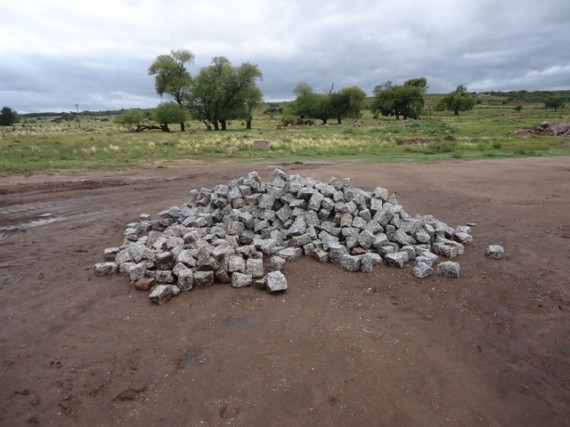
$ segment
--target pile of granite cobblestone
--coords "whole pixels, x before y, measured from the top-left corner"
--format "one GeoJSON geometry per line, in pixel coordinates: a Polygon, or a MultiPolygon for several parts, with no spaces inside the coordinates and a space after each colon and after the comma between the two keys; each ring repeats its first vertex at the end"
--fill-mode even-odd
{"type": "Polygon", "coordinates": [[[96,275],[123,273],[139,289],[150,291],[149,296],[153,302],[162,303],[183,291],[225,282],[236,288],[254,286],[272,292],[284,292],[287,288],[287,280],[281,271],[287,262],[301,256],[311,257],[320,262],[334,263],[344,270],[369,273],[379,264],[402,268],[413,261],[413,276],[424,278],[436,273],[442,276],[459,277],[460,264],[451,260],[464,253],[464,246],[472,242],[471,229],[467,224],[453,228],[430,215],[410,216],[387,189],[378,187],[371,193],[352,186],[349,178],[332,178],[327,183],[298,175],[289,175],[276,168],[269,182],[263,182],[257,172],[209,189],[192,190],[189,201],[181,207],[175,206],[161,212],[154,221],[147,213],[140,215],[139,221],[128,224],[122,246],[104,249],[105,262],[94,265],[96,275]]]}

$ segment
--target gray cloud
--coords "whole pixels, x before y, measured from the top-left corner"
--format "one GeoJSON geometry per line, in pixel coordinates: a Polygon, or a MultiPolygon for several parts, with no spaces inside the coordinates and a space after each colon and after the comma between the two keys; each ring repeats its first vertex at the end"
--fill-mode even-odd
{"type": "Polygon", "coordinates": [[[267,100],[290,99],[297,83],[304,80],[318,90],[357,85],[370,94],[376,84],[389,80],[399,83],[413,77],[426,76],[431,92],[446,92],[463,83],[471,90],[570,89],[570,50],[566,47],[570,36],[570,10],[566,0],[521,1],[487,0],[475,2],[468,0],[403,0],[399,2],[366,0],[340,1],[336,0],[279,0],[209,1],[109,0],[94,2],[69,2],[65,0],[11,2],[0,15],[0,103],[22,112],[74,110],[76,104],[89,110],[155,106],[160,100],[154,92],[153,79],[145,72],[155,57],[174,48],[188,48],[196,54],[196,63],[189,68],[194,74],[215,56],[226,55],[235,65],[245,61],[257,64],[265,76],[260,85],[267,100]]]}

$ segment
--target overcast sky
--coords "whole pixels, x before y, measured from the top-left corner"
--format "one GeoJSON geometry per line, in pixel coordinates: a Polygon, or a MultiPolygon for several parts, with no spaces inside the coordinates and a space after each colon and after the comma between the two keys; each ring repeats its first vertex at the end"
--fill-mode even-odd
{"type": "Polygon", "coordinates": [[[154,92],[154,79],[146,73],[156,56],[184,47],[195,54],[195,62],[188,67],[193,75],[216,56],[226,56],[235,66],[247,61],[258,65],[264,75],[260,85],[266,101],[292,99],[294,86],[301,81],[309,83],[317,91],[354,85],[371,94],[375,85],[390,80],[399,84],[412,77],[427,77],[430,93],[449,92],[461,83],[474,91],[497,90],[539,90],[570,89],[570,0],[325,0],[102,0],[92,1],[58,0],[0,0],[0,103],[21,112],[59,111],[89,110],[97,110],[156,106],[161,99],[154,92]]]}

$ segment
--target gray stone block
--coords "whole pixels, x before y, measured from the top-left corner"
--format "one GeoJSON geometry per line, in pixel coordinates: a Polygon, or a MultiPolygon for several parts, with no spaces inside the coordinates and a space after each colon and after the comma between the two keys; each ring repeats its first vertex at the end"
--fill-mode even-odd
{"type": "Polygon", "coordinates": [[[333,243],[335,244],[328,245],[328,249],[329,259],[332,263],[339,264],[343,256],[348,254],[348,249],[344,245],[337,243],[333,243]]]}
{"type": "Polygon", "coordinates": [[[324,209],[320,209],[318,212],[318,218],[323,221],[327,220],[331,215],[331,211],[324,209]]]}
{"type": "Polygon", "coordinates": [[[228,265],[227,269],[229,273],[239,272],[240,273],[245,273],[246,269],[246,263],[244,259],[240,256],[238,255],[233,255],[229,257],[228,265]]]}
{"type": "Polygon", "coordinates": [[[373,218],[380,223],[381,226],[386,227],[390,222],[394,216],[394,214],[386,207],[388,206],[384,206],[382,210],[376,213],[373,218]]]}
{"type": "Polygon", "coordinates": [[[305,200],[301,199],[293,199],[289,204],[290,208],[293,209],[297,208],[304,209],[306,208],[307,204],[307,203],[305,200]]]}
{"type": "Polygon", "coordinates": [[[274,271],[267,274],[266,279],[266,290],[271,293],[281,292],[286,291],[288,286],[287,281],[284,275],[279,271],[274,271]]]}
{"type": "Polygon", "coordinates": [[[118,267],[117,263],[113,262],[102,262],[104,263],[99,263],[95,264],[94,269],[94,271],[96,276],[100,276],[112,274],[116,273],[118,271],[118,267]]]}
{"type": "Polygon", "coordinates": [[[124,272],[128,275],[131,282],[132,283],[136,282],[141,279],[144,278],[146,269],[147,267],[146,262],[142,261],[139,263],[125,263],[126,269],[125,267],[124,272]]]}
{"type": "Polygon", "coordinates": [[[246,262],[246,274],[251,276],[252,278],[256,279],[260,278],[264,276],[263,261],[262,259],[250,258],[248,258],[246,262]]]}
{"type": "Polygon", "coordinates": [[[286,260],[286,261],[290,261],[303,255],[302,250],[303,249],[296,247],[291,247],[280,250],[277,254],[278,256],[286,260]]]}
{"type": "Polygon", "coordinates": [[[239,235],[238,240],[240,244],[244,245],[248,245],[252,243],[255,235],[255,233],[251,230],[246,229],[239,235]]]}
{"type": "Polygon", "coordinates": [[[352,227],[352,224],[354,219],[352,215],[350,213],[346,212],[347,213],[343,213],[341,217],[340,224],[341,227],[352,227]]]}
{"type": "Polygon", "coordinates": [[[302,234],[304,235],[296,236],[292,237],[290,241],[290,245],[294,247],[301,247],[306,245],[310,243],[312,240],[311,236],[308,234],[302,234]]]}
{"type": "Polygon", "coordinates": [[[192,289],[193,285],[193,271],[182,263],[177,263],[174,267],[172,271],[175,276],[176,276],[177,280],[178,287],[183,291],[188,291],[192,289]]]}
{"type": "Polygon", "coordinates": [[[321,204],[324,199],[324,196],[318,192],[314,192],[310,198],[308,204],[308,209],[311,210],[319,211],[321,207],[321,204]]]}
{"type": "Polygon", "coordinates": [[[413,275],[418,278],[422,279],[432,275],[433,273],[433,268],[429,265],[423,262],[417,262],[413,270],[413,275]]]}
{"type": "Polygon", "coordinates": [[[262,209],[272,209],[273,205],[275,202],[275,197],[269,194],[264,194],[261,198],[259,202],[259,208],[262,209]]]}
{"type": "Polygon", "coordinates": [[[399,251],[401,252],[395,252],[386,254],[384,257],[388,265],[393,266],[398,268],[402,268],[406,265],[409,260],[409,258],[408,253],[404,251],[399,251]]]}
{"type": "Polygon", "coordinates": [[[357,216],[353,218],[352,227],[358,228],[358,229],[362,230],[366,227],[367,223],[367,221],[360,217],[357,216]]]}
{"type": "Polygon", "coordinates": [[[373,244],[374,248],[379,249],[389,244],[390,243],[388,238],[386,234],[382,233],[376,235],[373,244]]]}
{"type": "Polygon", "coordinates": [[[441,276],[448,277],[454,277],[458,278],[460,273],[460,267],[459,263],[451,261],[446,261],[441,263],[437,267],[437,274],[441,276]]]}
{"type": "Polygon", "coordinates": [[[433,251],[435,254],[443,256],[447,258],[452,259],[458,256],[458,252],[457,247],[446,244],[442,242],[435,242],[433,245],[433,251]]]}
{"type": "Polygon", "coordinates": [[[299,235],[304,234],[307,227],[306,222],[304,216],[298,216],[293,223],[289,228],[286,233],[291,236],[295,236],[299,235]]]}
{"type": "Polygon", "coordinates": [[[430,234],[426,232],[427,231],[420,230],[413,234],[416,241],[420,243],[429,244],[431,240],[430,234]]]}
{"type": "Polygon", "coordinates": [[[401,251],[404,251],[408,253],[409,259],[410,260],[415,260],[416,258],[416,252],[414,246],[410,245],[406,245],[401,248],[401,251]]]}
{"type": "Polygon", "coordinates": [[[171,270],[147,270],[145,274],[149,277],[154,278],[157,283],[160,284],[170,284],[175,282],[175,279],[173,274],[171,270]]]}
{"type": "Polygon", "coordinates": [[[370,210],[366,209],[362,209],[359,213],[359,216],[367,222],[367,223],[372,220],[372,216],[370,210]]]}
{"type": "Polygon", "coordinates": [[[231,279],[227,271],[222,268],[220,268],[214,272],[214,277],[217,282],[222,283],[230,283],[231,279]]]}
{"type": "Polygon", "coordinates": [[[396,243],[397,243],[402,246],[415,244],[415,240],[410,236],[401,230],[397,229],[395,233],[393,238],[391,240],[396,243]]]}
{"type": "Polygon", "coordinates": [[[272,271],[278,271],[282,270],[286,263],[286,260],[278,256],[272,256],[269,261],[269,270],[272,271]]]}
{"type": "Polygon", "coordinates": [[[373,196],[385,202],[387,201],[389,196],[389,192],[386,188],[380,187],[376,187],[373,193],[373,196]]]}
{"type": "Polygon", "coordinates": [[[490,245],[486,248],[485,253],[485,255],[490,258],[492,259],[499,260],[503,258],[504,256],[504,249],[502,246],[498,245],[490,245]]]}
{"type": "Polygon", "coordinates": [[[471,227],[466,225],[460,225],[455,228],[455,233],[460,233],[471,234],[471,227]]]}
{"type": "Polygon", "coordinates": [[[316,248],[315,244],[311,243],[309,243],[302,246],[304,256],[306,256],[310,257],[316,249],[316,248]]]}
{"type": "Polygon", "coordinates": [[[213,285],[214,281],[214,272],[212,271],[195,271],[194,273],[194,277],[193,286],[197,288],[208,287],[213,285]]]}
{"type": "Polygon", "coordinates": [[[383,206],[383,201],[380,199],[375,197],[371,199],[370,204],[370,209],[374,214],[377,212],[382,210],[383,206]]]}
{"type": "Polygon", "coordinates": [[[276,212],[276,216],[283,222],[287,221],[292,215],[292,211],[290,206],[288,205],[284,205],[283,207],[276,212]]]}
{"type": "Polygon", "coordinates": [[[316,248],[313,253],[312,256],[314,259],[322,263],[324,263],[328,262],[329,256],[327,252],[321,248],[316,248]]]}
{"type": "Polygon", "coordinates": [[[116,256],[115,261],[118,266],[119,266],[124,263],[133,261],[129,250],[127,248],[119,251],[116,256]]]}
{"type": "Polygon", "coordinates": [[[253,279],[251,275],[237,272],[236,272],[232,274],[231,279],[231,286],[235,288],[239,288],[251,286],[252,284],[253,279]]]}
{"type": "Polygon", "coordinates": [[[235,220],[230,220],[227,225],[226,228],[226,233],[229,235],[237,235],[241,234],[244,230],[245,229],[245,225],[243,222],[235,220]]]}
{"type": "Polygon", "coordinates": [[[473,238],[470,234],[462,232],[455,232],[453,238],[457,241],[462,244],[469,244],[473,242],[473,238]]]}
{"type": "Polygon", "coordinates": [[[359,271],[360,269],[360,257],[354,256],[348,254],[344,254],[340,259],[340,260],[339,264],[341,268],[347,271],[359,271]]]}
{"type": "Polygon", "coordinates": [[[221,265],[219,261],[215,257],[211,256],[209,250],[203,250],[198,256],[197,264],[196,269],[203,271],[216,271],[221,265]]]}
{"type": "Polygon", "coordinates": [[[198,255],[196,250],[185,249],[180,252],[177,257],[177,262],[180,262],[184,264],[188,267],[194,267],[197,265],[197,261],[194,257],[194,255],[198,255]]]}
{"type": "Polygon", "coordinates": [[[259,248],[263,254],[269,255],[273,254],[275,249],[278,245],[278,242],[274,239],[265,239],[259,248]]]}
{"type": "Polygon", "coordinates": [[[371,273],[373,272],[373,268],[375,264],[374,260],[370,254],[365,254],[361,256],[360,261],[360,271],[364,272],[365,273],[371,273]]]}
{"type": "Polygon", "coordinates": [[[116,259],[117,254],[118,254],[121,249],[118,247],[111,247],[109,248],[105,248],[104,251],[104,257],[105,261],[114,262],[116,259]]]}
{"type": "Polygon", "coordinates": [[[424,253],[423,255],[416,257],[416,265],[420,263],[423,263],[431,267],[433,266],[433,263],[437,260],[438,256],[434,254],[430,254],[433,256],[427,256],[427,253],[424,253]]]}
{"type": "Polygon", "coordinates": [[[153,303],[158,304],[163,304],[169,302],[172,297],[177,295],[180,293],[180,289],[174,285],[156,285],[149,294],[149,298],[153,303]]]}
{"type": "Polygon", "coordinates": [[[375,235],[383,231],[383,227],[380,225],[378,221],[374,220],[369,220],[371,221],[368,221],[365,227],[365,230],[367,230],[371,232],[371,233],[375,235]]]}
{"type": "Polygon", "coordinates": [[[456,247],[458,255],[462,255],[464,252],[464,245],[456,241],[441,237],[437,237],[435,242],[439,242],[450,246],[456,247]]]}
{"type": "Polygon", "coordinates": [[[376,238],[371,232],[367,230],[364,230],[359,234],[358,239],[358,243],[361,247],[365,249],[369,249],[373,244],[376,238]]]}

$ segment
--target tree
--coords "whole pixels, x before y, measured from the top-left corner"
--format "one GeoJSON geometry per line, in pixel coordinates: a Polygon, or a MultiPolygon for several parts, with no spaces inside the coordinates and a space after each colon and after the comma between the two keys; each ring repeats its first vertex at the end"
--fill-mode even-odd
{"type": "Polygon", "coordinates": [[[167,132],[171,132],[167,124],[174,123],[183,123],[187,118],[187,113],[184,108],[179,105],[173,101],[160,103],[158,107],[154,109],[153,114],[153,119],[157,122],[161,124],[162,131],[167,132]]]}
{"type": "Polygon", "coordinates": [[[305,83],[299,83],[295,88],[294,92],[297,96],[292,106],[293,113],[302,119],[309,118],[314,118],[322,120],[323,124],[326,124],[331,113],[327,95],[315,93],[312,88],[312,87],[305,83]]]}
{"type": "Polygon", "coordinates": [[[143,111],[137,108],[132,108],[122,113],[114,118],[115,123],[127,126],[135,125],[139,125],[145,120],[146,116],[143,111]]]}
{"type": "Polygon", "coordinates": [[[262,95],[256,84],[256,80],[262,78],[262,74],[256,65],[244,63],[237,67],[233,67],[228,59],[224,57],[214,57],[210,66],[202,68],[194,80],[190,92],[187,97],[188,102],[194,114],[198,119],[202,120],[208,129],[227,130],[227,121],[234,119],[246,119],[249,127],[251,127],[252,113],[254,108],[261,100],[262,95]]]}
{"type": "Polygon", "coordinates": [[[17,122],[19,118],[17,112],[13,110],[9,107],[6,106],[1,109],[0,114],[0,126],[10,126],[17,122]]]}
{"type": "Polygon", "coordinates": [[[302,82],[297,85],[294,91],[297,97],[292,104],[288,113],[293,113],[302,119],[307,118],[321,119],[323,124],[327,124],[329,118],[335,117],[340,125],[342,122],[342,117],[358,117],[364,100],[366,95],[360,88],[355,86],[343,89],[339,92],[334,92],[334,82],[329,90],[322,93],[315,93],[309,84],[302,82]]]}
{"type": "Polygon", "coordinates": [[[564,104],[561,98],[557,97],[550,97],[552,98],[548,98],[545,102],[545,108],[554,109],[555,113],[556,112],[558,108],[563,108],[564,104]]]}
{"type": "Polygon", "coordinates": [[[254,87],[246,94],[245,99],[245,105],[247,110],[246,119],[246,129],[252,130],[251,126],[253,117],[253,111],[261,104],[262,100],[262,93],[260,89],[256,87],[254,87]]]}
{"type": "MultiPolygon", "coordinates": [[[[178,105],[182,107],[183,103],[191,88],[192,78],[190,74],[186,68],[186,64],[193,61],[194,56],[189,50],[183,49],[171,50],[170,54],[158,56],[148,69],[148,73],[155,76],[155,88],[157,93],[161,96],[165,94],[170,95],[178,105]]],[[[184,122],[180,122],[181,131],[185,130],[184,122]]]]}
{"type": "Polygon", "coordinates": [[[398,121],[401,115],[405,119],[409,118],[418,118],[421,114],[423,110],[424,104],[423,94],[427,88],[427,80],[424,78],[417,78],[406,81],[403,86],[394,85],[389,81],[376,86],[374,89],[375,98],[372,105],[372,110],[378,112],[384,116],[395,116],[398,121]]]}
{"type": "Polygon", "coordinates": [[[468,93],[466,87],[463,85],[461,85],[456,88],[456,90],[446,95],[438,101],[434,108],[437,111],[445,111],[443,110],[453,111],[455,115],[459,115],[459,111],[467,111],[472,110],[476,102],[475,98],[472,94],[468,93]]]}
{"type": "Polygon", "coordinates": [[[363,106],[364,99],[366,98],[366,94],[362,90],[362,89],[356,86],[345,88],[337,93],[331,93],[329,96],[329,100],[333,114],[337,117],[338,124],[342,124],[342,117],[358,117],[363,106]]]}

